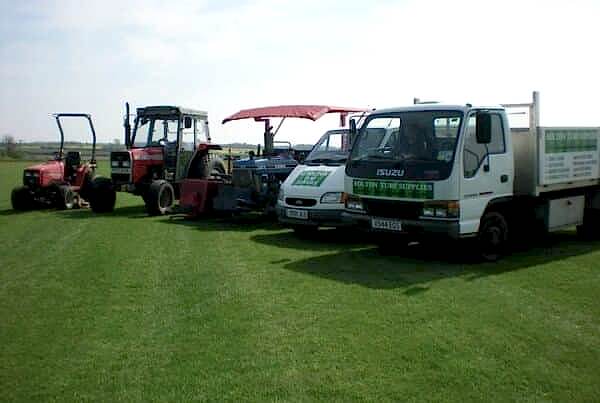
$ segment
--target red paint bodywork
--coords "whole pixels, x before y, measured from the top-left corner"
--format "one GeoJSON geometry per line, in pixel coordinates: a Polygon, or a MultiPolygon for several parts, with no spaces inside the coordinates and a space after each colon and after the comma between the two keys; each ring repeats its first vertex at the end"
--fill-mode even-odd
{"type": "Polygon", "coordinates": [[[180,188],[181,192],[179,203],[180,207],[190,215],[196,217],[204,213],[209,212],[212,206],[210,204],[211,200],[217,195],[218,187],[221,182],[207,179],[186,179],[181,182],[180,188]]]}
{"type": "Polygon", "coordinates": [[[78,166],[73,176],[69,178],[65,177],[65,165],[64,161],[51,160],[46,162],[30,166],[25,169],[27,171],[35,171],[39,172],[39,178],[38,185],[42,188],[57,184],[64,184],[68,183],[72,186],[74,191],[78,191],[82,185],[89,170],[89,164],[83,164],[78,166]]]}
{"type": "Polygon", "coordinates": [[[160,166],[164,165],[163,147],[148,147],[146,148],[135,148],[130,150],[132,170],[132,183],[139,183],[146,175],[150,167],[160,166]]]}
{"type": "Polygon", "coordinates": [[[64,162],[62,161],[51,160],[43,163],[30,166],[25,169],[28,171],[35,171],[39,172],[39,180],[38,185],[41,187],[46,187],[58,183],[64,182],[64,162]]]}

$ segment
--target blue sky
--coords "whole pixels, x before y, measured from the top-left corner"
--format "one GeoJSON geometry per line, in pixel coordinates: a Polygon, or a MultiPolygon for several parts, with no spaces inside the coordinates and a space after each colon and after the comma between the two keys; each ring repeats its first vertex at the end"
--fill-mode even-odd
{"type": "MultiPolygon", "coordinates": [[[[186,1],[28,1],[0,1],[0,135],[8,133],[26,141],[55,139],[57,135],[50,113],[62,111],[92,112],[100,140],[122,138],[123,105],[126,100],[137,106],[152,104],[177,104],[209,111],[214,142],[245,141],[259,143],[262,137],[260,124],[237,122],[221,126],[220,120],[242,108],[287,103],[305,103],[376,107],[400,106],[410,103],[414,97],[431,100],[493,104],[527,101],[533,89],[542,92],[542,125],[600,125],[597,95],[600,91],[598,48],[600,1],[484,1],[330,1],[326,0],[186,1]]],[[[278,136],[295,142],[313,143],[325,129],[337,125],[334,117],[314,124],[308,122],[286,123],[278,136]]]]}

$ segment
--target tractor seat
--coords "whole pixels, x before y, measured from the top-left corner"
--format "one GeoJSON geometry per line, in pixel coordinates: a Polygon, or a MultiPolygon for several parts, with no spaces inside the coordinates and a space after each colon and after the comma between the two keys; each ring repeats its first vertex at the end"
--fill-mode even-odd
{"type": "Polygon", "coordinates": [[[76,151],[70,151],[68,152],[67,152],[65,160],[66,176],[71,176],[75,174],[77,169],[81,163],[81,161],[80,152],[76,151]]]}

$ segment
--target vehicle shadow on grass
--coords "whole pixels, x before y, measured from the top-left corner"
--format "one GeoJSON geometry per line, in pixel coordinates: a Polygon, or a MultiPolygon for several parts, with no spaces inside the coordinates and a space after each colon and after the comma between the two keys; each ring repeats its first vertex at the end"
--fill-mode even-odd
{"type": "Polygon", "coordinates": [[[227,216],[210,216],[192,219],[180,214],[170,215],[160,222],[171,225],[178,225],[195,228],[201,231],[223,231],[246,232],[250,232],[258,230],[275,230],[282,229],[274,218],[257,213],[248,213],[235,216],[225,215],[227,216]]]}
{"type": "MultiPolygon", "coordinates": [[[[463,243],[458,250],[455,244],[416,244],[398,250],[393,254],[384,254],[376,247],[355,248],[356,244],[330,245],[339,248],[335,253],[289,262],[282,262],[284,269],[350,284],[356,284],[370,288],[383,289],[406,288],[405,295],[416,295],[427,291],[432,282],[443,279],[457,277],[470,281],[558,261],[600,250],[600,241],[582,241],[573,233],[565,232],[551,235],[530,248],[513,251],[498,262],[488,263],[477,262],[469,256],[469,246],[463,243]]],[[[257,241],[279,246],[309,249],[324,250],[322,245],[313,248],[312,240],[294,240],[286,233],[281,233],[281,240],[275,240],[279,234],[259,235],[252,237],[257,241]]]]}
{"type": "Polygon", "coordinates": [[[71,219],[85,219],[107,217],[117,217],[138,218],[149,217],[145,209],[144,205],[134,205],[132,206],[127,206],[115,208],[112,212],[100,213],[95,213],[89,208],[85,208],[69,210],[55,210],[61,217],[71,219]]]}

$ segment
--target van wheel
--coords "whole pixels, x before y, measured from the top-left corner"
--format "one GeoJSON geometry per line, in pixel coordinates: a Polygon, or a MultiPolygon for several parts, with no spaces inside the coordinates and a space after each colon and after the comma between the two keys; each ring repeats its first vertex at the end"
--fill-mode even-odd
{"type": "Polygon", "coordinates": [[[508,226],[506,220],[500,213],[495,212],[485,213],[482,218],[477,238],[479,254],[484,261],[496,261],[505,253],[508,239],[508,226]]]}
{"type": "Polygon", "coordinates": [[[147,211],[149,215],[163,215],[168,213],[171,209],[175,200],[175,193],[171,184],[164,180],[159,180],[152,182],[144,198],[147,211]]]}

